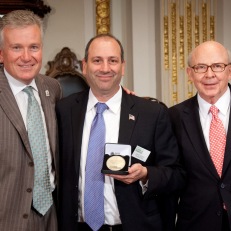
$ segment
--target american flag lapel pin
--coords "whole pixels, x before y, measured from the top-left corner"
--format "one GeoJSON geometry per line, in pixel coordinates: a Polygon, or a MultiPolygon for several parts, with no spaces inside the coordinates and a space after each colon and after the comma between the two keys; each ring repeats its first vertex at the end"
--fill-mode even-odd
{"type": "Polygon", "coordinates": [[[50,96],[50,94],[48,90],[45,90],[45,92],[46,96],[50,96]]]}
{"type": "Polygon", "coordinates": [[[131,114],[129,114],[129,120],[131,120],[135,121],[135,116],[131,114]]]}

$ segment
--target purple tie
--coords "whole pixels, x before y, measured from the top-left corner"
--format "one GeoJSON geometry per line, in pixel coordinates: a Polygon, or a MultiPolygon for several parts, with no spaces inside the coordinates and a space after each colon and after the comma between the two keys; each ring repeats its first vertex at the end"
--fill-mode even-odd
{"type": "Polygon", "coordinates": [[[105,125],[103,116],[103,112],[109,107],[104,103],[97,103],[96,105],[97,109],[96,114],[92,123],[89,141],[87,157],[86,165],[85,180],[84,207],[85,215],[85,222],[91,227],[93,231],[97,231],[104,223],[104,176],[101,172],[103,161],[104,156],[105,134],[105,125]]]}

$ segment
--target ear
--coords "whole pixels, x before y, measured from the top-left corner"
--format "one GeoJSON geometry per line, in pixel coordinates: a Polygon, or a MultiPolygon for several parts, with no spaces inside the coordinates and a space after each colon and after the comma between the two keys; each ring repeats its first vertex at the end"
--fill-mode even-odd
{"type": "Polygon", "coordinates": [[[3,63],[3,57],[2,53],[3,53],[2,49],[0,47],[0,64],[3,63]]]}
{"type": "Polygon", "coordinates": [[[84,58],[82,61],[82,73],[85,77],[86,75],[86,68],[87,64],[84,58]]]}
{"type": "Polygon", "coordinates": [[[125,72],[125,61],[123,61],[122,64],[122,76],[124,76],[125,72]]]}
{"type": "Polygon", "coordinates": [[[229,65],[228,66],[228,72],[229,78],[227,79],[231,80],[231,64],[229,65]]]}
{"type": "Polygon", "coordinates": [[[191,80],[193,82],[194,81],[193,74],[193,69],[189,67],[188,66],[186,70],[189,80],[191,80]]]}

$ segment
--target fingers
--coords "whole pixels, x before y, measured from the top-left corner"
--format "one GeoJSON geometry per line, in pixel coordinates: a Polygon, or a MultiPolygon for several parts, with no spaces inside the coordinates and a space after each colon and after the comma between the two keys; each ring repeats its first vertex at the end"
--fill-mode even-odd
{"type": "Polygon", "coordinates": [[[126,184],[130,184],[139,180],[142,180],[147,178],[147,171],[146,167],[145,167],[140,164],[135,164],[131,166],[128,171],[128,175],[118,175],[110,174],[107,176],[113,177],[113,178],[123,182],[126,184]]]}

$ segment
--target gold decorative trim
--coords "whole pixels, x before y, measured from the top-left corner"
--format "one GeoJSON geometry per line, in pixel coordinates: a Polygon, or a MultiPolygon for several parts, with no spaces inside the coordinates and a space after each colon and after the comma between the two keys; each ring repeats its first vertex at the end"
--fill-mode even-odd
{"type": "Polygon", "coordinates": [[[192,7],[191,3],[187,3],[186,12],[187,32],[187,52],[190,53],[192,49],[192,7]]]}
{"type": "Polygon", "coordinates": [[[205,41],[207,41],[207,4],[205,3],[203,3],[202,8],[202,34],[203,40],[202,38],[203,43],[205,41]]]}
{"type": "Polygon", "coordinates": [[[192,49],[201,43],[208,40],[215,40],[216,6],[218,0],[161,0],[162,4],[162,8],[163,48],[163,79],[162,96],[163,98],[168,99],[164,102],[169,106],[174,105],[186,99],[191,97],[195,94],[196,90],[193,83],[187,78],[186,68],[187,64],[187,58],[192,49]],[[166,83],[168,86],[168,90],[166,93],[166,83]]]}
{"type": "Polygon", "coordinates": [[[195,46],[198,46],[200,42],[200,31],[199,20],[199,16],[195,16],[195,46]]]}
{"type": "Polygon", "coordinates": [[[168,29],[169,31],[168,24],[168,16],[164,16],[164,65],[166,70],[170,69],[169,68],[169,36],[168,29]]]}
{"type": "Polygon", "coordinates": [[[178,75],[177,68],[177,20],[176,7],[176,3],[172,3],[171,6],[171,13],[172,31],[172,103],[175,104],[178,102],[177,85],[177,73],[178,75]]]}
{"type": "Polygon", "coordinates": [[[212,16],[210,18],[210,36],[211,40],[215,40],[215,18],[216,17],[212,16]]]}
{"type": "Polygon", "coordinates": [[[179,39],[180,39],[179,44],[180,42],[179,47],[180,61],[180,65],[179,63],[181,69],[184,69],[185,68],[185,64],[184,59],[185,59],[184,50],[184,17],[182,16],[180,16],[180,29],[179,34],[180,32],[179,39]]]}
{"type": "Polygon", "coordinates": [[[105,34],[110,33],[110,0],[95,0],[96,8],[96,33],[99,34],[105,34]]]}

